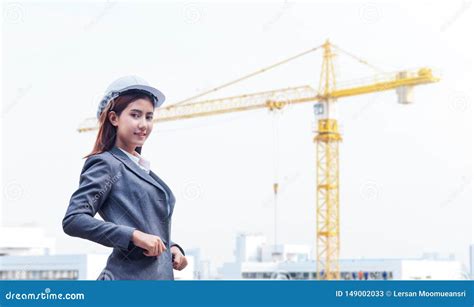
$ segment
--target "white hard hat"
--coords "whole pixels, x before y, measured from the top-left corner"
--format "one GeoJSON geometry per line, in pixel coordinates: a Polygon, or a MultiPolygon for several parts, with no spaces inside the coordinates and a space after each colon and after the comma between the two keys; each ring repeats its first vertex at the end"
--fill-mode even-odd
{"type": "Polygon", "coordinates": [[[147,94],[153,98],[154,107],[157,108],[163,104],[165,100],[165,96],[162,92],[155,88],[150,86],[145,80],[137,76],[130,75],[122,77],[112,82],[107,88],[103,98],[99,104],[97,112],[97,118],[100,118],[101,113],[106,107],[110,101],[116,98],[125,92],[134,90],[143,92],[147,94]]]}

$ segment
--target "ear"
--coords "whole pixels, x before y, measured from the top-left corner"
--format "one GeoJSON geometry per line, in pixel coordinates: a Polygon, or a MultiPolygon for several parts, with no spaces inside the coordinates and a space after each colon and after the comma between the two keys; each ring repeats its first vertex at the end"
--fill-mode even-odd
{"type": "Polygon", "coordinates": [[[118,116],[114,111],[110,111],[108,114],[108,119],[113,126],[118,127],[118,116]]]}

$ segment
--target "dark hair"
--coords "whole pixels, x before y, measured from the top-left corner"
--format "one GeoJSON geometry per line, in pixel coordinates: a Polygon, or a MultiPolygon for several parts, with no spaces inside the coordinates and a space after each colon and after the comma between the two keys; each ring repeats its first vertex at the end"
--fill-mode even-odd
{"type": "MultiPolygon", "coordinates": [[[[108,114],[113,110],[119,117],[124,109],[131,103],[139,99],[148,99],[153,105],[153,99],[148,95],[142,92],[134,91],[128,91],[119,96],[111,101],[102,112],[99,119],[99,129],[95,143],[95,144],[91,153],[84,157],[85,158],[107,151],[111,149],[115,146],[116,138],[116,132],[117,128],[113,126],[108,117],[108,114]]],[[[141,154],[141,147],[138,147],[134,150],[141,154]]]]}

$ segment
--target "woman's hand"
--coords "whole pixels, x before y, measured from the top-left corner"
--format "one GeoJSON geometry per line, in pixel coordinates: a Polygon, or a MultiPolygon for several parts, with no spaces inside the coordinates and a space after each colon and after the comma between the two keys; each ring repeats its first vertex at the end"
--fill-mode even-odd
{"type": "Polygon", "coordinates": [[[160,256],[163,252],[167,250],[167,249],[160,237],[142,232],[138,230],[134,230],[132,237],[132,242],[137,246],[145,250],[144,255],[149,257],[156,256],[160,256]]]}
{"type": "Polygon", "coordinates": [[[186,258],[181,252],[178,247],[174,246],[173,245],[170,249],[171,252],[173,256],[173,268],[180,271],[186,267],[188,263],[186,258]]]}

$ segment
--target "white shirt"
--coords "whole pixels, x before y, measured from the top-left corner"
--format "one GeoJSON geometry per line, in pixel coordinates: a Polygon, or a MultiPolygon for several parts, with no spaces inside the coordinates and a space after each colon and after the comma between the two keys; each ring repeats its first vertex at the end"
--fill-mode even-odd
{"type": "Polygon", "coordinates": [[[150,162],[145,159],[135,151],[133,155],[131,154],[119,147],[120,151],[121,150],[134,162],[142,169],[145,170],[149,175],[150,171],[150,162]]]}

